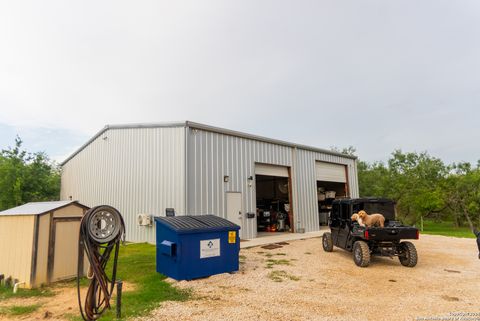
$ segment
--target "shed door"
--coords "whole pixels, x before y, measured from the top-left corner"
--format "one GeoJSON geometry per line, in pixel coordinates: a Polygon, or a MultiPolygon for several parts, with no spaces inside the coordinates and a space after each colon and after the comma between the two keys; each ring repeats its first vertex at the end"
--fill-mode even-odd
{"type": "MultiPolygon", "coordinates": [[[[235,224],[239,225],[241,228],[243,223],[242,214],[242,194],[239,192],[227,192],[226,194],[227,212],[227,219],[235,224]]],[[[242,227],[239,232],[240,234],[240,238],[242,235],[242,227]]]]}
{"type": "Polygon", "coordinates": [[[80,223],[79,219],[71,220],[59,220],[55,219],[53,231],[54,232],[53,245],[54,250],[53,257],[53,266],[50,267],[51,271],[51,281],[54,281],[76,277],[77,273],[78,255],[78,247],[80,223]]]}
{"type": "Polygon", "coordinates": [[[316,161],[316,180],[319,181],[336,182],[345,183],[347,182],[346,171],[346,167],[345,165],[316,161]]]}

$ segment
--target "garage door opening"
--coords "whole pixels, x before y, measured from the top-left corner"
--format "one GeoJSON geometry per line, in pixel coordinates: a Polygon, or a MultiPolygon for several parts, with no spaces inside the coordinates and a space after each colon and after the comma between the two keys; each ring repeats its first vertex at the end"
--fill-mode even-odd
{"type": "Polygon", "coordinates": [[[279,166],[270,165],[256,164],[255,176],[256,200],[257,236],[262,236],[271,235],[271,233],[288,232],[294,231],[291,223],[293,220],[293,214],[291,210],[291,204],[290,181],[288,168],[279,166]]]}
{"type": "Polygon", "coordinates": [[[349,195],[347,177],[347,169],[345,165],[322,162],[316,162],[317,198],[318,202],[319,222],[320,226],[328,225],[328,220],[332,206],[333,200],[348,197],[349,195]]]}

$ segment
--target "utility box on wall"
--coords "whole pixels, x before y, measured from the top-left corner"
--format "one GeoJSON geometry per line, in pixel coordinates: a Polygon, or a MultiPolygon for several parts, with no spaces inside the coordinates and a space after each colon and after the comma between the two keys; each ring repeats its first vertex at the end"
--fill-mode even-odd
{"type": "MultiPolygon", "coordinates": [[[[76,277],[77,273],[79,229],[81,220],[88,207],[74,201],[58,201],[56,202],[33,202],[0,212],[0,252],[2,256],[0,260],[0,274],[22,283],[21,287],[30,288],[57,281],[76,277]]],[[[81,271],[85,272],[88,267],[81,259],[81,271]]],[[[79,255],[84,257],[83,252],[79,255]]]]}
{"type": "Polygon", "coordinates": [[[239,226],[225,219],[212,215],[200,215],[196,216],[155,217],[156,229],[156,264],[158,272],[177,280],[189,280],[221,273],[238,271],[239,265],[239,253],[240,247],[239,226]]]}

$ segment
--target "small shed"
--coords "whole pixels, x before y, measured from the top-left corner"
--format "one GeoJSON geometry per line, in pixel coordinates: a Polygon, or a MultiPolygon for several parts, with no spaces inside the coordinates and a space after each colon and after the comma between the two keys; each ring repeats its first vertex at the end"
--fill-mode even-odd
{"type": "MultiPolygon", "coordinates": [[[[30,288],[57,281],[75,277],[77,272],[79,245],[78,246],[80,222],[84,214],[89,208],[75,201],[56,201],[52,202],[32,202],[0,212],[0,273],[6,278],[10,277],[24,283],[21,287],[30,288]]],[[[87,267],[82,258],[80,271],[84,271],[87,267]]],[[[84,256],[83,251],[79,254],[84,256]]]]}

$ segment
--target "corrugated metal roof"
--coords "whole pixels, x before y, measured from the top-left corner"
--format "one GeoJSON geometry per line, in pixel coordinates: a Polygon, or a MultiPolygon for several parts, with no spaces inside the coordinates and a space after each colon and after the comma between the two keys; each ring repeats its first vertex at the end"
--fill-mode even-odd
{"type": "Polygon", "coordinates": [[[68,205],[72,203],[80,204],[76,201],[72,201],[61,201],[39,202],[32,202],[0,212],[0,216],[13,215],[38,215],[46,213],[51,211],[68,205]]]}
{"type": "Polygon", "coordinates": [[[96,134],[76,151],[60,164],[62,166],[75,156],[97,138],[109,129],[119,129],[142,128],[180,127],[184,127],[195,128],[207,131],[255,140],[265,142],[302,149],[326,154],[330,155],[339,156],[352,159],[356,159],[357,157],[348,155],[325,149],[299,144],[292,143],[280,140],[250,134],[232,130],[226,129],[189,121],[185,121],[181,122],[150,123],[127,124],[113,125],[107,125],[96,134]]]}

